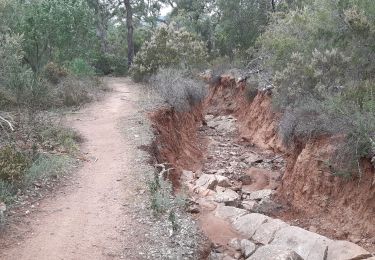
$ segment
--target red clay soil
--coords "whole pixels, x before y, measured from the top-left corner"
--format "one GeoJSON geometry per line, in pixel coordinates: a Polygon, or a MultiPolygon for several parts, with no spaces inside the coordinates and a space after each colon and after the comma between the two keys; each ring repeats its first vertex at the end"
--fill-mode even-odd
{"type": "Polygon", "coordinates": [[[203,123],[203,117],[202,106],[198,106],[189,112],[179,112],[169,109],[162,109],[155,112],[150,115],[156,137],[154,144],[156,148],[154,152],[158,163],[169,163],[174,169],[169,176],[174,188],[178,188],[180,184],[179,182],[182,170],[188,170],[197,171],[201,166],[204,147],[205,147],[204,140],[199,140],[197,134],[197,127],[203,123]]]}
{"type": "Polygon", "coordinates": [[[170,162],[176,170],[172,177],[173,185],[177,187],[182,169],[191,170],[200,170],[205,148],[205,143],[197,138],[196,129],[202,122],[203,114],[222,115],[233,114],[237,119],[241,139],[251,143],[260,148],[282,154],[288,163],[276,196],[279,202],[284,205],[287,211],[278,213],[278,217],[297,225],[315,230],[319,233],[332,238],[351,240],[371,250],[375,248],[375,200],[374,169],[368,161],[363,162],[363,174],[361,178],[347,180],[333,175],[325,167],[323,162],[329,160],[333,149],[338,140],[334,137],[326,137],[309,141],[289,148],[285,147],[277,133],[280,114],[273,112],[271,101],[272,97],[271,93],[259,92],[252,101],[246,98],[246,92],[244,84],[236,84],[235,79],[229,76],[223,76],[219,84],[210,87],[209,94],[202,107],[197,107],[190,113],[181,113],[165,109],[154,113],[151,118],[157,131],[157,140],[158,162],[170,162]]]}
{"type": "Polygon", "coordinates": [[[210,95],[205,104],[209,113],[216,114],[226,114],[231,113],[237,117],[239,130],[241,137],[261,148],[271,150],[278,153],[282,153],[287,161],[287,166],[280,186],[277,191],[277,198],[283,204],[288,206],[288,210],[277,216],[286,220],[293,221],[297,224],[306,228],[313,228],[323,235],[339,239],[347,239],[357,242],[361,240],[363,246],[373,248],[375,236],[375,186],[373,182],[375,178],[375,171],[369,161],[363,160],[362,177],[348,180],[331,174],[323,162],[329,160],[335,147],[339,142],[339,137],[325,137],[311,140],[306,143],[298,144],[291,148],[285,147],[277,133],[277,129],[280,116],[272,110],[272,94],[265,92],[259,92],[252,102],[248,101],[243,83],[236,85],[234,78],[227,76],[222,78],[222,84],[211,87],[210,95]]]}

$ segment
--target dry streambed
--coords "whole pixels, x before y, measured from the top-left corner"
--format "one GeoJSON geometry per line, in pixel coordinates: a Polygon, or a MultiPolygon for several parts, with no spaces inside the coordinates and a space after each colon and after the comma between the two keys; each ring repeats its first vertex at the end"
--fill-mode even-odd
{"type": "Polygon", "coordinates": [[[283,158],[267,151],[260,150],[251,144],[238,138],[236,119],[231,116],[220,116],[206,115],[204,124],[198,129],[201,139],[208,139],[207,153],[202,169],[194,172],[190,171],[183,171],[181,179],[188,188],[194,203],[190,206],[189,211],[195,214],[203,230],[213,243],[212,250],[209,259],[217,260],[222,259],[228,260],[235,259],[268,260],[266,259],[316,260],[373,259],[370,253],[356,244],[346,241],[333,240],[313,232],[291,225],[277,218],[272,218],[273,214],[283,209],[273,198],[273,194],[281,181],[285,166],[283,158]]]}

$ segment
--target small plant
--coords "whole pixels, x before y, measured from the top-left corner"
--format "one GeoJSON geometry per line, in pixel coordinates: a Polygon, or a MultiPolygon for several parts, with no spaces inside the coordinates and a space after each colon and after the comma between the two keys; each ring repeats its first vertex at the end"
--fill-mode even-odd
{"type": "Polygon", "coordinates": [[[44,68],[43,76],[50,82],[54,84],[58,84],[61,80],[63,78],[67,76],[68,76],[68,71],[64,68],[60,66],[55,63],[51,62],[49,62],[44,68]]]}
{"type": "Polygon", "coordinates": [[[14,200],[15,195],[17,191],[17,190],[14,186],[14,185],[6,181],[0,180],[0,202],[3,202],[7,204],[13,202],[14,200]]]}
{"type": "Polygon", "coordinates": [[[206,94],[206,90],[205,86],[202,81],[197,80],[191,77],[189,77],[187,72],[182,70],[167,68],[169,69],[162,69],[155,75],[150,79],[150,84],[153,89],[160,94],[160,95],[170,106],[174,108],[178,111],[186,111],[190,110],[193,106],[201,102],[204,98],[206,94]]]}
{"type": "Polygon", "coordinates": [[[193,34],[183,29],[178,29],[173,23],[168,26],[163,25],[157,28],[149,41],[144,43],[140,50],[135,58],[134,63],[130,69],[130,72],[134,80],[139,81],[146,79],[163,67],[175,67],[179,68],[183,67],[192,68],[204,63],[207,57],[207,53],[205,45],[202,41],[197,40],[193,34]]]}
{"type": "Polygon", "coordinates": [[[69,68],[74,75],[79,76],[91,76],[95,75],[95,71],[93,67],[92,67],[84,60],[80,58],[76,58],[70,63],[69,68]]]}
{"type": "Polygon", "coordinates": [[[70,169],[66,166],[73,164],[72,159],[67,156],[52,155],[44,154],[40,154],[36,160],[32,164],[25,174],[23,182],[27,186],[38,180],[42,179],[51,178],[51,177],[55,178],[62,174],[66,173],[70,169]]]}
{"type": "Polygon", "coordinates": [[[0,149],[0,180],[9,182],[13,182],[21,180],[30,164],[30,159],[22,153],[18,151],[13,147],[9,146],[6,146],[0,149]]]}

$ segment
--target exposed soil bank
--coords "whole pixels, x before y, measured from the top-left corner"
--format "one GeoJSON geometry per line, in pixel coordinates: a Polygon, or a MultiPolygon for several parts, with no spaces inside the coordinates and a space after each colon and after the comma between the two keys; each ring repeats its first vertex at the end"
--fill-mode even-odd
{"type": "Polygon", "coordinates": [[[201,166],[204,148],[204,140],[199,140],[196,130],[198,126],[202,124],[203,120],[203,110],[202,106],[198,106],[189,112],[177,112],[173,110],[163,109],[157,111],[150,115],[151,120],[156,133],[157,138],[154,144],[154,154],[159,163],[170,163],[174,168],[173,173],[169,175],[175,188],[179,187],[180,183],[179,182],[182,170],[190,170],[194,171],[198,170],[201,166]]]}
{"type": "Polygon", "coordinates": [[[287,164],[281,184],[276,194],[279,200],[285,205],[289,206],[288,210],[282,213],[282,218],[290,220],[297,220],[297,224],[308,228],[312,226],[317,229],[319,233],[339,239],[347,239],[357,242],[362,239],[371,240],[375,235],[375,187],[373,183],[375,172],[369,161],[363,161],[362,177],[347,180],[341,177],[332,175],[329,169],[325,166],[324,162],[329,160],[335,147],[339,141],[337,137],[327,137],[310,140],[306,143],[299,143],[289,148],[284,146],[277,132],[280,115],[273,112],[271,103],[272,95],[268,92],[259,92],[251,103],[246,98],[246,92],[244,84],[235,84],[234,78],[229,76],[222,80],[223,84],[211,90],[211,95],[208,101],[208,111],[214,110],[219,113],[232,113],[238,118],[238,125],[241,137],[259,147],[283,154],[287,164]]]}
{"type": "Polygon", "coordinates": [[[172,163],[177,170],[173,178],[174,184],[179,180],[182,169],[196,171],[204,160],[205,143],[198,136],[196,132],[202,121],[203,114],[220,115],[234,115],[237,119],[237,125],[239,132],[238,140],[252,144],[258,148],[282,154],[287,163],[280,186],[277,190],[276,197],[286,210],[276,215],[293,224],[301,226],[332,238],[351,240],[373,251],[375,231],[375,188],[373,184],[375,170],[368,162],[364,162],[363,173],[362,177],[348,180],[332,175],[322,162],[327,161],[331,155],[332,147],[338,142],[335,137],[316,139],[287,148],[282,143],[277,133],[278,124],[280,115],[273,112],[271,104],[272,94],[267,92],[259,92],[251,102],[247,98],[247,92],[244,84],[236,84],[235,79],[229,76],[224,76],[218,85],[210,87],[210,91],[203,108],[197,108],[190,114],[166,110],[157,112],[151,117],[158,132],[157,146],[159,161],[172,163]]]}

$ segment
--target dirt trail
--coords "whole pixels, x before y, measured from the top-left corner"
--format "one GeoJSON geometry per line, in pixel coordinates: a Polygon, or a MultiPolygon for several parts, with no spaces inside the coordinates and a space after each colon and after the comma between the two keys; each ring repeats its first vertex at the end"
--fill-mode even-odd
{"type": "Polygon", "coordinates": [[[102,101],[92,104],[75,115],[68,118],[68,124],[71,125],[81,133],[85,139],[83,150],[91,160],[86,162],[74,178],[76,183],[71,187],[65,187],[55,198],[42,201],[40,207],[42,211],[33,216],[30,224],[31,230],[25,239],[16,246],[3,252],[2,259],[97,259],[131,259],[123,256],[123,248],[132,248],[140,242],[136,235],[129,239],[130,233],[123,228],[131,226],[133,230],[138,224],[127,215],[127,204],[123,203],[132,201],[137,193],[137,189],[127,176],[131,174],[131,155],[134,151],[124,138],[118,126],[120,119],[136,112],[131,100],[137,99],[137,95],[120,79],[107,79],[106,82],[113,91],[107,95],[102,101]]]}

